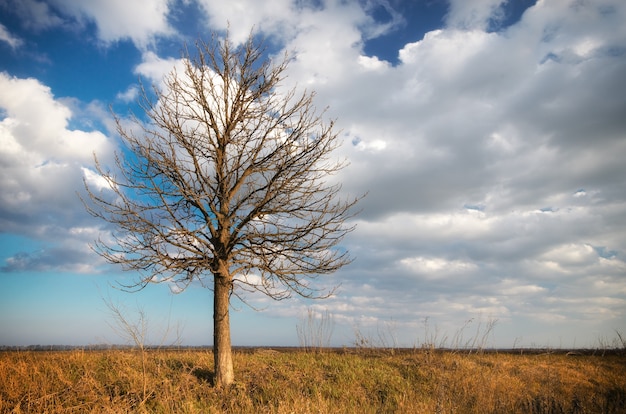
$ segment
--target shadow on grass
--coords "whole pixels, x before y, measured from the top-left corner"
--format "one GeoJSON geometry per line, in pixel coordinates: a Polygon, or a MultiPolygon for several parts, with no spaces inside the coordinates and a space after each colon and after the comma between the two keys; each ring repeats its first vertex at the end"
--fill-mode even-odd
{"type": "Polygon", "coordinates": [[[214,384],[215,375],[213,371],[209,369],[196,366],[195,367],[187,361],[176,359],[172,359],[165,362],[169,369],[173,370],[173,371],[182,373],[185,372],[189,373],[194,376],[197,380],[202,382],[206,382],[210,384],[214,384]]]}
{"type": "Polygon", "coordinates": [[[194,368],[191,372],[198,380],[209,383],[210,384],[214,384],[214,381],[215,375],[213,371],[205,368],[194,368]]]}

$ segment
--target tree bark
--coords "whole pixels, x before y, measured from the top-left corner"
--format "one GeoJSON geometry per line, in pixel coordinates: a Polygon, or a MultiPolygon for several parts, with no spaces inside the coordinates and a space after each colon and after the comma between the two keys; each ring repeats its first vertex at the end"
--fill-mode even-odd
{"type": "Polygon", "coordinates": [[[228,273],[224,274],[224,270],[222,269],[214,274],[214,359],[215,373],[214,382],[216,387],[224,387],[233,383],[234,379],[234,372],[232,358],[229,313],[229,302],[232,282],[228,273]]]}

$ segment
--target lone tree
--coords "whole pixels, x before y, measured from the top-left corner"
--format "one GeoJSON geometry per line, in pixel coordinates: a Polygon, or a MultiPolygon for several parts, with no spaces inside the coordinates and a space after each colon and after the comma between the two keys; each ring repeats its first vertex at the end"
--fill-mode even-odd
{"type": "Polygon", "coordinates": [[[142,93],[140,104],[149,122],[133,117],[132,128],[127,128],[117,117],[117,129],[124,145],[110,168],[95,161],[95,168],[109,186],[99,190],[85,182],[89,196],[85,203],[90,213],[110,223],[114,229],[112,238],[96,240],[93,248],[108,261],[140,274],[135,284],[125,287],[140,290],[149,283],[162,282],[176,283],[181,290],[198,280],[213,291],[215,386],[226,386],[234,381],[229,317],[230,299],[233,294],[238,297],[244,292],[259,291],[277,300],[288,298],[294,293],[305,297],[318,298],[329,296],[334,291],[315,288],[309,283],[319,275],[333,272],[351,261],[347,252],[336,245],[354,228],[345,224],[358,198],[340,198],[340,185],[326,182],[328,176],[342,169],[345,163],[330,158],[331,153],[339,144],[331,122],[325,123],[313,104],[313,93],[282,92],[278,90],[289,62],[287,55],[276,64],[263,57],[264,49],[251,35],[245,44],[236,47],[228,38],[196,43],[196,54],[184,53],[182,70],[173,70],[164,80],[164,86],[142,93]]]}

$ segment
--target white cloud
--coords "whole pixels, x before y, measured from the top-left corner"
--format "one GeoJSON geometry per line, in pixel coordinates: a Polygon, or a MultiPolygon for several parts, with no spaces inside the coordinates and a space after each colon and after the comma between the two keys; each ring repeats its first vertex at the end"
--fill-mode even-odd
{"type": "Polygon", "coordinates": [[[62,165],[68,162],[89,162],[92,158],[94,149],[101,150],[107,147],[108,143],[106,137],[98,131],[88,132],[68,129],[68,123],[72,115],[71,111],[66,105],[54,99],[49,88],[34,79],[20,79],[1,73],[0,78],[3,92],[0,96],[0,106],[7,115],[2,122],[4,138],[8,144],[9,151],[20,152],[22,159],[13,160],[17,164],[43,168],[47,165],[62,165]]]}
{"type": "Polygon", "coordinates": [[[134,101],[138,98],[139,94],[140,91],[138,86],[136,85],[131,85],[131,86],[127,88],[125,92],[120,92],[116,95],[116,99],[129,103],[134,101]]]}
{"type": "Polygon", "coordinates": [[[442,258],[435,257],[433,258],[420,257],[414,257],[402,259],[401,263],[412,271],[427,278],[449,277],[453,275],[472,272],[478,268],[474,263],[460,260],[449,260],[442,258]]]}
{"type": "Polygon", "coordinates": [[[542,255],[542,258],[548,261],[560,264],[562,266],[581,266],[590,265],[596,262],[599,258],[593,247],[587,244],[566,244],[553,248],[542,255]]]}
{"type": "Polygon", "coordinates": [[[384,150],[387,146],[387,143],[383,140],[375,140],[368,142],[364,141],[360,139],[356,139],[352,141],[354,145],[357,150],[362,151],[376,152],[384,150]]]}
{"type": "Polygon", "coordinates": [[[153,41],[155,36],[170,36],[175,34],[167,19],[170,4],[169,0],[136,0],[132,1],[118,0],[97,0],[86,2],[78,2],[71,0],[54,0],[55,4],[64,12],[80,21],[86,20],[95,22],[98,30],[98,37],[107,44],[123,39],[131,39],[139,48],[144,49],[153,41]]]}
{"type": "Polygon", "coordinates": [[[497,22],[503,18],[501,5],[508,0],[474,0],[470,1],[462,0],[450,0],[450,9],[448,13],[446,21],[450,27],[466,30],[484,30],[488,29],[491,22],[497,22]]]}
{"type": "Polygon", "coordinates": [[[261,2],[253,0],[235,0],[227,2],[216,0],[197,0],[208,17],[207,26],[219,30],[229,29],[231,39],[236,45],[244,42],[248,37],[253,27],[257,30],[273,34],[277,34],[284,31],[293,32],[298,16],[295,12],[292,0],[272,0],[261,2]]]}
{"type": "Polygon", "coordinates": [[[70,130],[67,125],[72,116],[71,110],[53,96],[49,88],[34,79],[19,79],[0,72],[0,108],[4,116],[0,124],[0,186],[3,190],[0,196],[0,221],[3,231],[48,240],[55,240],[67,248],[65,254],[59,254],[57,247],[54,254],[41,254],[22,256],[18,260],[14,258],[11,267],[18,268],[22,265],[54,261],[60,263],[61,257],[71,260],[90,261],[84,251],[86,247],[86,236],[79,236],[71,230],[91,221],[75,194],[83,188],[83,166],[93,164],[93,152],[97,152],[105,162],[112,153],[112,145],[106,136],[97,131],[70,130]],[[79,250],[84,253],[71,255],[79,250]],[[76,241],[77,236],[82,242],[76,241]]]}
{"type": "Polygon", "coordinates": [[[82,172],[87,185],[93,190],[100,191],[106,189],[112,189],[111,184],[102,176],[93,170],[85,167],[81,167],[82,172]]]}
{"type": "Polygon", "coordinates": [[[153,43],[156,36],[173,36],[177,34],[168,22],[168,16],[170,4],[170,0],[135,0],[131,1],[117,0],[95,0],[91,1],[53,0],[49,2],[34,0],[7,0],[7,7],[19,17],[23,26],[35,31],[46,30],[57,27],[69,27],[74,26],[78,23],[83,26],[92,22],[96,25],[98,38],[106,44],[129,38],[140,48],[144,49],[153,43]]]}
{"type": "Polygon", "coordinates": [[[521,296],[535,295],[545,293],[547,289],[538,285],[534,284],[524,284],[524,282],[510,279],[503,279],[499,287],[501,294],[510,297],[515,297],[519,298],[521,296]]]}
{"type": "MultiPolygon", "coordinates": [[[[225,3],[218,0],[197,0],[206,15],[208,26],[212,29],[224,30],[228,28],[232,42],[237,44],[246,40],[252,29],[265,34],[284,43],[301,36],[301,41],[307,38],[320,40],[315,49],[300,47],[297,51],[314,54],[322,48],[332,53],[334,44],[354,40],[354,33],[357,37],[356,41],[378,37],[403,24],[405,19],[385,0],[380,0],[361,2],[344,2],[336,0],[319,1],[272,0],[261,2],[253,0],[235,0],[225,3]],[[387,22],[378,22],[370,16],[376,8],[382,8],[390,16],[387,22]],[[332,41],[327,44],[322,36],[332,41]],[[346,30],[338,33],[339,28],[346,30]],[[350,37],[335,37],[341,35],[350,37]]],[[[304,46],[303,42],[298,44],[304,46]]]]}
{"type": "Polygon", "coordinates": [[[358,59],[359,64],[365,69],[369,71],[381,71],[389,68],[389,63],[385,61],[382,61],[376,57],[363,56],[359,56],[358,59]]]}
{"type": "Polygon", "coordinates": [[[142,61],[134,70],[135,73],[148,79],[156,85],[161,85],[165,77],[175,69],[179,71],[179,73],[183,73],[183,62],[181,59],[167,58],[162,58],[153,52],[145,52],[142,56],[142,61]]]}
{"type": "Polygon", "coordinates": [[[0,23],[0,41],[2,41],[8,44],[12,49],[16,49],[22,45],[23,44],[23,40],[11,34],[8,30],[4,25],[0,23]]]}

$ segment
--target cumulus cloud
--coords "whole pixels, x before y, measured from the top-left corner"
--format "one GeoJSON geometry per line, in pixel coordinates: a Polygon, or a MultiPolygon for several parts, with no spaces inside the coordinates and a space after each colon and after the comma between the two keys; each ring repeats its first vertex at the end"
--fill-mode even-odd
{"type": "Polygon", "coordinates": [[[123,39],[130,39],[138,46],[143,49],[149,45],[157,35],[173,35],[174,31],[168,22],[169,0],[137,0],[130,2],[122,0],[102,0],[86,2],[78,2],[71,0],[55,0],[55,4],[65,13],[80,21],[86,20],[95,22],[98,32],[98,37],[106,43],[113,42],[123,39]]]}
{"type": "Polygon", "coordinates": [[[197,0],[200,6],[208,18],[208,26],[217,30],[224,30],[228,28],[231,40],[237,44],[244,42],[248,37],[253,28],[271,34],[277,34],[284,30],[292,32],[298,16],[295,12],[295,6],[293,0],[274,0],[259,2],[252,0],[234,0],[226,3],[218,0],[197,0]]]}
{"type": "Polygon", "coordinates": [[[139,95],[139,87],[136,85],[130,85],[125,91],[121,92],[120,92],[116,95],[116,99],[120,100],[120,101],[128,103],[136,101],[139,95]]]}
{"type": "Polygon", "coordinates": [[[10,259],[4,269],[22,269],[29,265],[56,262],[64,258],[74,265],[75,260],[88,260],[85,254],[86,244],[85,232],[77,229],[92,225],[76,194],[83,186],[84,166],[92,166],[94,150],[106,161],[113,151],[110,140],[101,132],[70,129],[68,125],[72,115],[70,108],[54,97],[48,87],[33,79],[20,79],[0,72],[0,107],[3,118],[0,122],[0,186],[3,190],[0,196],[0,227],[2,231],[48,241],[54,240],[66,247],[65,254],[52,253],[22,254],[10,259]],[[76,244],[76,239],[83,242],[76,244]]]}
{"type": "MultiPolygon", "coordinates": [[[[595,178],[594,185],[613,187],[618,154],[622,152],[623,140],[617,139],[624,125],[615,115],[624,105],[621,85],[624,60],[609,53],[600,53],[618,42],[609,37],[594,59],[573,63],[541,62],[544,55],[554,46],[541,37],[544,29],[555,23],[529,11],[526,18],[505,33],[467,32],[444,30],[429,33],[420,41],[406,45],[400,52],[401,66],[394,68],[389,67],[376,76],[345,70],[350,76],[336,78],[328,89],[337,87],[354,93],[332,94],[323,84],[317,87],[323,97],[333,96],[331,106],[344,119],[348,113],[351,131],[358,131],[359,143],[384,139],[391,150],[378,153],[377,158],[385,173],[369,174],[365,171],[352,177],[360,183],[370,183],[386,190],[380,195],[386,200],[398,200],[394,203],[379,202],[371,211],[383,213],[382,205],[386,203],[388,210],[450,207],[489,201],[489,208],[509,208],[513,205],[549,204],[557,190],[560,195],[569,194],[595,178]],[[590,136],[607,140],[605,148],[588,151],[590,136]],[[421,190],[421,196],[407,196],[406,191],[421,190]],[[436,180],[426,176],[425,171],[436,176],[436,180]],[[598,78],[598,69],[607,75],[598,78]],[[520,31],[528,25],[534,30],[520,31]],[[563,166],[572,172],[564,175],[563,166]],[[607,133],[595,134],[596,129],[607,133]],[[358,117],[365,112],[369,117],[358,117]]],[[[354,156],[358,168],[367,169],[372,160],[368,159],[360,166],[359,157],[354,156]]],[[[570,10],[564,7],[559,20],[570,10]]],[[[378,201],[375,195],[365,202],[378,201]]]]}
{"type": "Polygon", "coordinates": [[[184,67],[182,59],[170,58],[165,58],[159,57],[156,53],[148,51],[142,54],[142,61],[134,70],[135,73],[149,80],[156,85],[161,85],[166,75],[168,75],[171,71],[175,69],[179,71],[179,73],[183,73],[184,67]]]}
{"type": "Polygon", "coordinates": [[[503,12],[501,6],[508,0],[475,0],[470,2],[461,0],[450,0],[450,8],[446,20],[449,27],[467,30],[479,30],[483,31],[488,29],[492,24],[496,23],[503,18],[503,12]]]}
{"type": "MultiPolygon", "coordinates": [[[[503,28],[505,0],[450,1],[444,26],[408,41],[397,50],[398,61],[393,64],[365,53],[367,41],[404,24],[389,1],[356,2],[275,0],[270,2],[197,0],[209,29],[228,29],[235,43],[245,40],[253,27],[293,55],[285,87],[297,86],[316,91],[316,101],[341,128],[344,143],[338,152],[352,164],[337,177],[347,194],[369,194],[361,203],[357,229],[344,242],[358,260],[322,283],[342,283],[338,295],[322,304],[343,323],[375,326],[391,319],[406,333],[403,344],[411,345],[426,316],[452,331],[469,318],[491,317],[523,324],[541,324],[547,332],[568,323],[590,331],[623,323],[626,306],[624,279],[626,268],[626,167],[622,159],[626,151],[626,3],[616,0],[580,1],[537,1],[515,22],[503,28]],[[373,18],[374,10],[385,10],[391,18],[381,22],[373,18]]],[[[1,75],[0,104],[5,115],[0,124],[3,193],[0,197],[3,229],[50,235],[51,223],[70,223],[69,216],[82,217],[76,205],[66,202],[83,176],[96,186],[104,186],[87,166],[92,152],[110,153],[110,143],[103,135],[85,128],[72,130],[67,126],[74,113],[71,105],[53,97],[49,89],[37,81],[1,75]]],[[[51,27],[60,13],[95,22],[103,41],[131,38],[143,51],[135,73],[157,84],[179,61],[144,48],[156,36],[170,33],[167,1],[157,2],[132,26],[129,13],[118,21],[120,2],[84,4],[57,0],[58,12],[39,13],[44,3],[28,0],[20,12],[40,28],[51,27]]],[[[15,256],[5,263],[5,269],[48,266],[56,252],[45,250],[15,256]]],[[[272,307],[267,311],[297,316],[298,304],[272,307]]],[[[95,228],[81,219],[70,227],[92,230],[74,235],[72,240],[87,236],[95,228]]],[[[503,344],[511,345],[517,330],[503,327],[503,344]]],[[[133,99],[137,90],[132,86],[117,96],[122,101],[133,99]]]]}
{"type": "Polygon", "coordinates": [[[334,41],[341,43],[348,41],[360,42],[362,40],[380,36],[405,23],[401,15],[385,0],[369,0],[364,2],[316,1],[272,0],[261,3],[253,0],[236,0],[225,3],[218,0],[197,0],[201,8],[206,14],[209,28],[223,30],[228,29],[232,41],[237,44],[245,41],[252,30],[263,33],[282,43],[299,36],[313,40],[317,35],[319,40],[315,49],[305,49],[312,54],[318,52],[320,48],[331,48],[326,51],[332,51],[334,41]],[[372,16],[373,12],[381,8],[390,17],[385,21],[378,21],[372,16]],[[330,38],[333,34],[349,37],[338,37],[330,38]],[[324,32],[324,28],[331,28],[331,32],[324,32]],[[343,25],[345,31],[337,33],[343,25]]]}
{"type": "MultiPolygon", "coordinates": [[[[358,259],[335,277],[343,284],[338,296],[323,304],[343,322],[375,325],[391,318],[407,329],[417,329],[422,317],[439,318],[452,329],[471,317],[491,317],[506,321],[519,317],[553,324],[577,319],[582,323],[612,324],[624,313],[626,301],[619,279],[626,263],[626,230],[623,225],[626,207],[623,161],[626,97],[626,31],[621,23],[626,17],[626,6],[612,1],[593,3],[540,1],[528,8],[519,21],[503,29],[503,0],[451,1],[445,26],[402,46],[396,66],[363,52],[367,39],[393,29],[371,19],[372,3],[306,2],[275,1],[260,9],[255,2],[235,1],[224,7],[210,0],[200,2],[211,26],[229,30],[234,42],[242,42],[252,27],[275,39],[295,56],[288,70],[289,87],[295,84],[316,90],[316,99],[343,128],[344,144],[339,151],[352,162],[339,178],[349,194],[369,194],[362,202],[357,230],[345,242],[358,259]]],[[[157,82],[178,62],[147,52],[135,72],[157,82]]],[[[295,307],[275,310],[293,316],[295,307]]]]}
{"type": "MultiPolygon", "coordinates": [[[[505,317],[521,313],[529,303],[538,308],[537,318],[572,313],[574,307],[555,299],[562,294],[569,297],[589,296],[596,298],[588,308],[608,322],[624,312],[624,298],[599,287],[617,284],[615,269],[622,269],[626,260],[626,231],[620,221],[626,215],[626,172],[621,159],[626,150],[626,123],[625,32],[619,20],[626,17],[626,7],[618,3],[540,2],[526,10],[520,21],[500,31],[491,31],[491,23],[500,16],[501,1],[452,2],[446,26],[402,47],[398,66],[393,66],[363,55],[358,13],[347,13],[353,21],[334,14],[294,37],[287,45],[298,54],[288,79],[315,88],[319,102],[327,104],[347,136],[342,151],[352,163],[341,179],[346,190],[356,195],[368,191],[356,231],[347,242],[359,259],[341,274],[345,294],[337,302],[348,301],[366,285],[395,303],[379,311],[394,318],[436,314],[441,305],[459,321],[469,312],[505,317]],[[602,248],[617,252],[609,258],[602,257],[602,248]]],[[[349,313],[356,315],[376,309],[355,304],[349,313]]],[[[574,313],[588,324],[593,319],[578,311],[574,313]]]]}
{"type": "Polygon", "coordinates": [[[40,31],[58,27],[66,27],[85,26],[92,23],[96,26],[98,39],[106,44],[113,43],[120,40],[129,39],[135,43],[139,48],[144,49],[154,42],[156,36],[173,36],[177,34],[168,21],[169,7],[171,2],[167,0],[135,0],[130,2],[122,0],[99,0],[86,2],[69,0],[55,0],[48,2],[36,0],[7,0],[6,7],[18,16],[23,26],[34,31],[40,31]]]}

